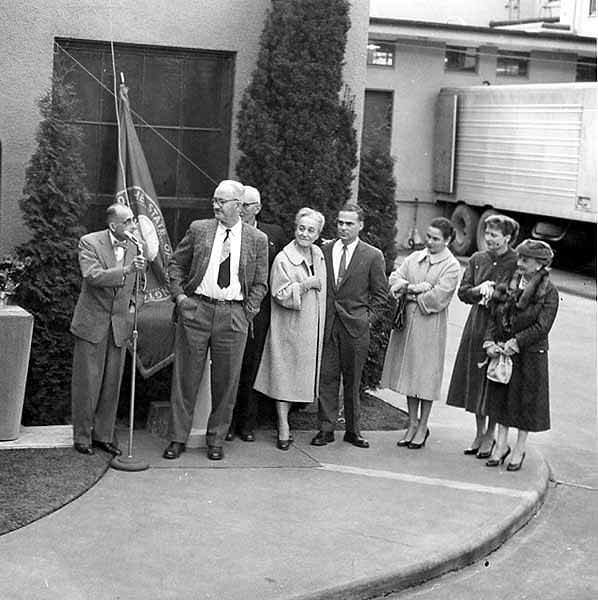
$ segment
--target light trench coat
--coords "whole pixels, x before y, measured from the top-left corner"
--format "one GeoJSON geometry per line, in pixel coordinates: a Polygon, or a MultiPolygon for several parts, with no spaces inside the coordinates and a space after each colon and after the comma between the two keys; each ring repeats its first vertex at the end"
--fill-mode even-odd
{"type": "Polygon", "coordinates": [[[316,399],[319,379],[326,306],[326,268],[322,252],[318,246],[311,246],[314,273],[321,281],[321,290],[311,289],[303,292],[301,284],[311,276],[309,268],[293,240],[275,258],[271,269],[270,286],[272,298],[271,320],[260,364],[254,385],[254,389],[274,399],[290,402],[311,403],[316,399]]]}
{"type": "Polygon", "coordinates": [[[400,331],[392,330],[383,368],[381,385],[409,396],[431,401],[439,400],[443,373],[447,333],[447,308],[456,290],[461,273],[460,265],[448,248],[437,254],[431,254],[425,249],[411,253],[404,261],[390,276],[389,281],[390,285],[401,283],[417,284],[427,282],[432,287],[428,291],[418,294],[415,301],[409,301],[406,306],[405,325],[400,331]]]}

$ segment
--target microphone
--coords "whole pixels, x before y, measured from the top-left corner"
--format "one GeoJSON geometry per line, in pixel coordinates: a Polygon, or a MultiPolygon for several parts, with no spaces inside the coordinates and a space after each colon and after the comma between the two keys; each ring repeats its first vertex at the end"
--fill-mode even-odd
{"type": "Polygon", "coordinates": [[[141,241],[133,234],[129,232],[126,231],[122,233],[126,238],[136,246],[138,254],[141,255],[143,254],[143,245],[141,241]]]}

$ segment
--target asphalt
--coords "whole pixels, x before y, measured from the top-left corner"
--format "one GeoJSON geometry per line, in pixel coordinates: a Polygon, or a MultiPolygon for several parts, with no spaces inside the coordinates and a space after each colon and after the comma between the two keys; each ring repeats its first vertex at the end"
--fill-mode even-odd
{"type": "MultiPolygon", "coordinates": [[[[397,448],[400,431],[364,432],[372,446],[364,451],[344,442],[338,434],[335,442],[319,449],[308,444],[314,432],[295,432],[295,441],[288,453],[276,450],[274,432],[260,431],[254,444],[236,440],[226,444],[224,461],[208,462],[203,449],[189,450],[174,462],[161,458],[165,441],[146,431],[135,432],[135,458],[149,462],[150,469],[134,473],[110,469],[87,493],[43,519],[0,537],[1,600],[151,600],[155,599],[334,600],[366,599],[396,592],[483,559],[526,524],[540,509],[552,485],[549,465],[531,442],[521,472],[486,467],[483,461],[462,454],[473,433],[473,418],[463,411],[436,402],[430,420],[431,435],[424,450],[397,448]]],[[[566,275],[568,288],[595,298],[595,283],[590,291],[582,279],[566,275]]],[[[405,398],[386,389],[376,393],[384,400],[405,410],[405,398]]],[[[463,322],[466,308],[455,302],[458,323],[463,322]]],[[[459,335],[461,325],[451,325],[451,335],[459,335]]],[[[62,433],[62,444],[71,439],[62,433]]]]}

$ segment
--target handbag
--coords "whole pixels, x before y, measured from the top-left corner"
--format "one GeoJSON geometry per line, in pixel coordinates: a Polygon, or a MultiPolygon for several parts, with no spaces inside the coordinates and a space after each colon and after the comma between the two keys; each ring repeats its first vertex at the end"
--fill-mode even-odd
{"type": "Polygon", "coordinates": [[[513,365],[511,357],[504,354],[499,354],[498,356],[490,358],[487,368],[486,378],[497,383],[508,384],[511,378],[513,365]]]}
{"type": "Polygon", "coordinates": [[[398,297],[392,321],[392,326],[394,330],[400,330],[404,328],[405,324],[405,311],[407,303],[406,294],[402,294],[398,297]]]}

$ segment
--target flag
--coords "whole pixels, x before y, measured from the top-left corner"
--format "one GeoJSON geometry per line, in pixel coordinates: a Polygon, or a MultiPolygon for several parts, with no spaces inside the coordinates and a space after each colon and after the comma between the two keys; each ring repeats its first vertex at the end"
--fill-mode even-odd
{"type": "Polygon", "coordinates": [[[143,239],[145,256],[149,263],[142,287],[143,297],[138,310],[138,329],[137,368],[143,377],[148,377],[173,361],[174,330],[172,323],[172,314],[173,306],[170,295],[167,268],[172,251],[172,247],[145,157],[133,123],[128,96],[128,88],[121,83],[119,93],[118,109],[119,127],[119,140],[116,191],[116,201],[128,205],[137,219],[139,236],[143,239]]]}

